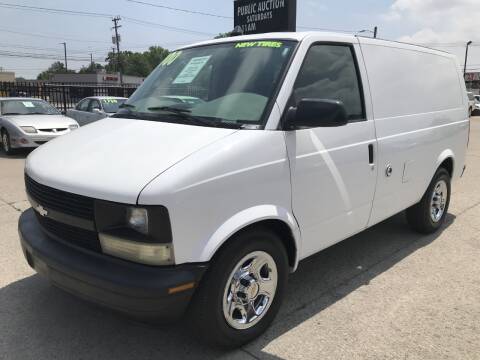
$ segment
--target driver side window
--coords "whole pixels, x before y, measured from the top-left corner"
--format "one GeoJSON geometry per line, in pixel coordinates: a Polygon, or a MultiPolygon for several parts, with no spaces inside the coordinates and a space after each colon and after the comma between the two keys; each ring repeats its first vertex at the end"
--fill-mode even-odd
{"type": "Polygon", "coordinates": [[[365,120],[365,114],[361,89],[353,48],[348,45],[326,44],[319,44],[311,47],[306,57],[295,84],[293,93],[295,104],[304,99],[317,99],[336,100],[341,101],[344,105],[350,122],[365,120]]]}
{"type": "Polygon", "coordinates": [[[101,110],[101,106],[99,101],[97,100],[91,100],[89,105],[88,110],[89,112],[93,112],[95,108],[96,109],[101,110]]]}

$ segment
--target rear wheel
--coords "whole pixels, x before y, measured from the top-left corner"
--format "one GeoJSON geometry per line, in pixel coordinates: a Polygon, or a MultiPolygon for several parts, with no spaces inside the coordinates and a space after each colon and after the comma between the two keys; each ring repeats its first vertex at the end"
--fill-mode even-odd
{"type": "Polygon", "coordinates": [[[273,233],[265,229],[257,229],[238,234],[216,255],[197,292],[192,300],[190,314],[193,320],[194,330],[204,340],[218,346],[230,348],[241,346],[257,337],[266,330],[273,320],[279,309],[285,290],[288,274],[288,258],[282,241],[273,233]]]}
{"type": "Polygon", "coordinates": [[[449,207],[451,186],[451,177],[447,170],[443,168],[439,168],[420,202],[407,209],[407,219],[411,227],[420,233],[429,234],[434,232],[440,228],[444,222],[449,207]]]}
{"type": "Polygon", "coordinates": [[[13,149],[11,148],[11,144],[9,135],[7,131],[5,130],[3,130],[1,134],[2,142],[2,147],[4,151],[7,155],[11,155],[13,153],[13,149]]]}

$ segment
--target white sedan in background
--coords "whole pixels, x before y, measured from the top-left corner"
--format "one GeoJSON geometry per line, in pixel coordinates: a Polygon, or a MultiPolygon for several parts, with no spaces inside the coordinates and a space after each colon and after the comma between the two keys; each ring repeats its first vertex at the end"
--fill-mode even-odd
{"type": "Polygon", "coordinates": [[[102,119],[110,116],[118,112],[119,108],[128,98],[116,97],[96,96],[98,97],[89,97],[82,100],[78,103],[74,109],[68,109],[66,115],[75,120],[82,126],[102,119]]]}
{"type": "Polygon", "coordinates": [[[0,129],[1,141],[3,149],[6,154],[12,154],[16,148],[35,148],[47,142],[52,139],[76,129],[79,127],[78,123],[74,120],[62,115],[57,109],[44,100],[32,98],[4,98],[0,97],[0,129]]]}

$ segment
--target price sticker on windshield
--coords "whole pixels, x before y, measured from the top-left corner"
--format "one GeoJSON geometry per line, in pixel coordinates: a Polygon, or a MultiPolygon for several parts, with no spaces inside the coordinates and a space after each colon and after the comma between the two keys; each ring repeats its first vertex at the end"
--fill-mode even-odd
{"type": "Polygon", "coordinates": [[[189,62],[176,78],[173,82],[173,84],[188,84],[192,82],[201,70],[209,60],[211,56],[205,56],[201,57],[196,57],[192,58],[189,62]]]}
{"type": "Polygon", "coordinates": [[[36,106],[31,102],[22,102],[25,107],[29,108],[33,108],[36,106]]]}
{"type": "Polygon", "coordinates": [[[103,102],[105,103],[109,103],[114,104],[118,103],[118,100],[116,99],[111,98],[113,99],[106,98],[108,99],[104,99],[103,102]]]}
{"type": "Polygon", "coordinates": [[[170,53],[160,64],[160,66],[167,66],[172,64],[182,53],[182,51],[177,51],[170,53]]]}

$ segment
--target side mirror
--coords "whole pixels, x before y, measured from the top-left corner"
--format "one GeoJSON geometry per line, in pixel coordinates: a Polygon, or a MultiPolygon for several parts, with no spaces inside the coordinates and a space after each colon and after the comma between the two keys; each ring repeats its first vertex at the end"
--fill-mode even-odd
{"type": "Polygon", "coordinates": [[[101,114],[102,113],[101,109],[97,108],[93,108],[92,111],[94,113],[101,114]]]}
{"type": "Polygon", "coordinates": [[[284,126],[284,130],[292,130],[305,128],[324,127],[334,127],[343,126],[348,123],[348,116],[344,105],[341,101],[322,99],[302,99],[296,107],[292,107],[288,110],[284,126]]]}

